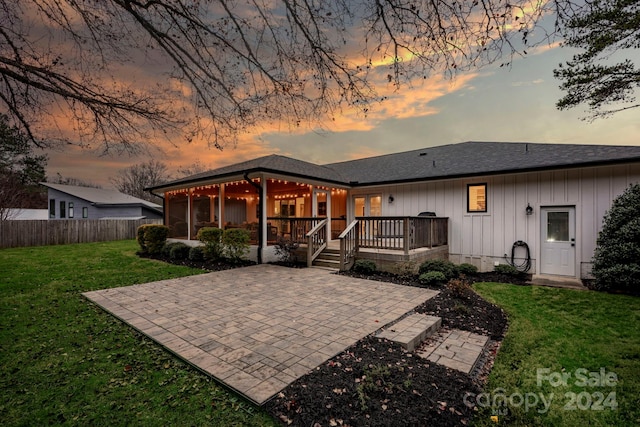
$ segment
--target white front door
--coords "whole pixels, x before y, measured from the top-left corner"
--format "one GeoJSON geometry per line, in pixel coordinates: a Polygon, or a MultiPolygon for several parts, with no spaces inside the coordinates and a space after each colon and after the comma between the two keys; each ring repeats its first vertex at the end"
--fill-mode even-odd
{"type": "Polygon", "coordinates": [[[575,207],[548,207],[546,208],[541,208],[541,274],[569,276],[575,277],[576,266],[575,235],[575,207]]]}

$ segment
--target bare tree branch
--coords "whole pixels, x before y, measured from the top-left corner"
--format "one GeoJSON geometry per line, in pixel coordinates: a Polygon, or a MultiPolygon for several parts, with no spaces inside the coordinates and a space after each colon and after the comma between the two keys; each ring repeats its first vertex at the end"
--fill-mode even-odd
{"type": "Polygon", "coordinates": [[[435,72],[452,76],[463,70],[526,53],[527,47],[551,40],[557,27],[543,25],[546,17],[553,13],[568,14],[574,5],[568,0],[545,3],[498,0],[245,0],[206,2],[179,0],[0,0],[0,104],[36,145],[46,146],[60,140],[89,145],[101,144],[105,151],[122,149],[133,152],[154,136],[163,135],[170,141],[201,139],[218,148],[234,143],[238,134],[266,122],[314,123],[346,107],[356,107],[366,112],[380,97],[375,88],[391,82],[397,90],[435,72]],[[128,77],[128,72],[145,68],[148,74],[128,77]]]}

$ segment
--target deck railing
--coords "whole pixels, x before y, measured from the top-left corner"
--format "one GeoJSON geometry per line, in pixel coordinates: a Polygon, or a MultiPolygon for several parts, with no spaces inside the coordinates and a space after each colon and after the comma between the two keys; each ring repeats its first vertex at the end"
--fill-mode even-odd
{"type": "Polygon", "coordinates": [[[319,222],[306,234],[307,242],[307,261],[308,267],[311,267],[314,260],[327,246],[327,224],[328,220],[326,218],[319,222]]]}
{"type": "Polygon", "coordinates": [[[393,250],[402,250],[406,255],[411,250],[424,247],[430,247],[448,245],[448,218],[438,217],[358,217],[359,248],[367,248],[393,250]]]}
{"type": "MultiPolygon", "coordinates": [[[[319,217],[267,217],[268,222],[277,227],[279,236],[285,239],[302,244],[307,244],[306,234],[315,227],[318,223],[324,219],[319,217]]],[[[347,221],[343,218],[331,218],[331,230],[332,238],[335,239],[344,229],[347,221]]]]}
{"type": "Polygon", "coordinates": [[[340,271],[344,271],[348,270],[352,267],[355,260],[355,257],[358,251],[359,236],[358,229],[358,221],[354,219],[338,237],[340,241],[340,271]]]}

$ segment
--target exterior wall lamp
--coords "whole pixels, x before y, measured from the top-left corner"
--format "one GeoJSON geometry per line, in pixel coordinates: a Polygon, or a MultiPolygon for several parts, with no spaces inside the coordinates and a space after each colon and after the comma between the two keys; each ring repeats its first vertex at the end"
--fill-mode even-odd
{"type": "Polygon", "coordinates": [[[390,204],[394,202],[395,199],[394,199],[393,195],[389,195],[388,199],[388,203],[390,204]]]}
{"type": "Polygon", "coordinates": [[[533,213],[533,206],[532,208],[528,202],[526,209],[526,215],[532,215],[533,213]]]}

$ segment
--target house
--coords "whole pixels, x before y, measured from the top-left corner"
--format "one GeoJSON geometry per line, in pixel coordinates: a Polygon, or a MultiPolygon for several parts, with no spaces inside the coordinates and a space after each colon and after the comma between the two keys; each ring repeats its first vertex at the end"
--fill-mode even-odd
{"type": "Polygon", "coordinates": [[[455,263],[472,263],[482,271],[491,271],[497,263],[512,263],[534,274],[589,279],[592,258],[602,221],[613,200],[632,183],[640,182],[640,146],[581,145],[565,144],[465,142],[324,165],[318,165],[278,155],[266,156],[177,180],[149,189],[164,196],[165,224],[170,226],[173,239],[194,240],[198,229],[203,226],[244,227],[252,231],[252,257],[260,262],[274,260],[273,246],[278,236],[298,241],[307,245],[309,262],[332,247],[339,247],[340,268],[346,268],[356,257],[368,257],[380,262],[396,260],[418,262],[438,251],[455,263]]]}
{"type": "Polygon", "coordinates": [[[113,190],[69,185],[46,183],[40,183],[48,189],[48,200],[49,206],[48,219],[123,219],[159,219],[163,218],[162,206],[113,190]]]}

